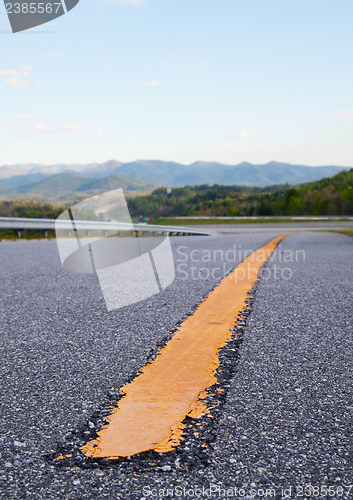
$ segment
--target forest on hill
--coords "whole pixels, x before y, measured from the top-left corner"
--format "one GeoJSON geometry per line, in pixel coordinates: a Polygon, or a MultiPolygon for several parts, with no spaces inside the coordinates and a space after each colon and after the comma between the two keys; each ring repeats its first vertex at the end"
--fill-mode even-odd
{"type": "MultiPolygon", "coordinates": [[[[143,217],[148,218],[152,221],[160,217],[197,216],[203,215],[210,216],[278,216],[303,215],[353,215],[353,169],[339,173],[332,177],[306,184],[295,186],[249,187],[214,185],[187,186],[182,188],[158,188],[148,195],[138,197],[127,200],[131,216],[135,220],[143,217]]],[[[0,200],[0,216],[11,217],[56,218],[66,207],[25,200],[0,200]]]]}
{"type": "Polygon", "coordinates": [[[27,200],[0,200],[0,217],[12,217],[35,218],[56,219],[65,209],[65,207],[57,206],[51,204],[27,200]]]}
{"type": "Polygon", "coordinates": [[[264,188],[212,185],[191,186],[169,189],[163,188],[158,188],[149,195],[134,198],[128,201],[129,209],[132,217],[144,216],[153,219],[160,217],[195,216],[203,215],[210,216],[278,216],[301,215],[353,215],[353,168],[332,177],[309,183],[296,186],[275,186],[264,188]]]}

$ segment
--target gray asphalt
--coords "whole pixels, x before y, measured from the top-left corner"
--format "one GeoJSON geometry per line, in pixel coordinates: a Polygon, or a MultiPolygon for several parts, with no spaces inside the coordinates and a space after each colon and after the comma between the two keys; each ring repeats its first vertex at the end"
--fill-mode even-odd
{"type": "Polygon", "coordinates": [[[276,260],[268,264],[259,283],[231,374],[221,384],[226,394],[214,421],[202,423],[199,439],[189,434],[179,453],[157,457],[152,454],[115,465],[103,464],[90,469],[73,462],[62,467],[53,464],[48,455],[53,454],[107,402],[107,393],[115,391],[133,377],[171,333],[217,283],[221,272],[227,272],[242,259],[244,250],[252,251],[278,234],[268,233],[213,237],[173,237],[177,276],[175,282],[164,292],[142,303],[108,313],[95,276],[69,274],[61,269],[55,242],[0,242],[1,266],[0,326],[2,361],[1,367],[0,478],[1,498],[72,499],[111,498],[132,499],[174,497],[181,498],[222,498],[222,488],[229,488],[227,497],[244,498],[285,497],[282,488],[291,498],[350,498],[348,485],[352,483],[352,383],[353,361],[352,326],[353,238],[331,233],[300,233],[288,237],[276,251],[276,260]],[[234,250],[234,244],[239,254],[228,253],[224,271],[220,253],[208,261],[205,253],[189,253],[194,250],[234,250]],[[324,490],[300,490],[308,485],[330,487],[327,497],[324,490]],[[200,454],[203,432],[213,439],[206,439],[207,449],[200,454]],[[189,254],[188,267],[183,266],[184,253],[189,254]],[[212,278],[211,269],[219,270],[212,278]]]}

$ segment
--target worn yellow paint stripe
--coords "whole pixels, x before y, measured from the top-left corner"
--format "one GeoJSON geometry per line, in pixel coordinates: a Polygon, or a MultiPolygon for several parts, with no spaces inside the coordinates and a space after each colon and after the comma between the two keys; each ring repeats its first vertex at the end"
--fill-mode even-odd
{"type": "Polygon", "coordinates": [[[192,315],[185,320],[167,344],[152,363],[146,365],[132,382],[122,387],[121,391],[124,395],[107,419],[107,423],[98,434],[98,438],[89,442],[80,449],[87,457],[110,458],[126,457],[148,450],[168,452],[179,444],[185,427],[182,422],[187,415],[198,418],[208,411],[202,400],[205,396],[205,391],[217,382],[215,372],[219,363],[219,351],[231,337],[231,333],[238,316],[245,307],[249,292],[254,285],[262,266],[268,259],[284,236],[279,236],[250,255],[208,295],[192,315]]]}

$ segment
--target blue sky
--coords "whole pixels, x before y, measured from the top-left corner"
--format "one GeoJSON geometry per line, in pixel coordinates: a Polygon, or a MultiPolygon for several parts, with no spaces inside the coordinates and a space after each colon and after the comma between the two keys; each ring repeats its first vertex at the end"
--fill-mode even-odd
{"type": "Polygon", "coordinates": [[[138,159],[161,159],[190,163],[197,160],[216,161],[233,164],[245,161],[264,163],[272,160],[315,165],[353,166],[353,69],[352,60],[353,38],[353,4],[351,0],[266,0],[81,0],[77,7],[64,16],[38,28],[17,34],[11,34],[4,6],[0,10],[0,165],[31,162],[52,163],[79,163],[102,162],[112,158],[126,162],[138,159]]]}

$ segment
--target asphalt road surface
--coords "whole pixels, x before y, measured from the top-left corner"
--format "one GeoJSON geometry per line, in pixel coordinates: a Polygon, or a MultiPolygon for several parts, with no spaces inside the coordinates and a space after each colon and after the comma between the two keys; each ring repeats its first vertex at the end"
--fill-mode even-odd
{"type": "Polygon", "coordinates": [[[171,335],[177,325],[187,317],[227,272],[244,258],[244,251],[251,252],[277,235],[269,226],[267,232],[210,237],[172,237],[177,279],[165,291],[143,302],[108,313],[96,276],[71,274],[61,269],[55,241],[0,242],[1,271],[0,334],[1,356],[0,498],[65,499],[234,498],[353,498],[353,390],[353,292],[353,238],[341,234],[305,232],[290,235],[279,246],[272,261],[267,264],[257,285],[250,309],[240,325],[240,340],[232,343],[221,353],[220,394],[211,411],[213,418],[204,417],[198,426],[190,420],[183,444],[170,454],[147,453],[112,464],[108,461],[86,465],[78,460],[67,460],[61,465],[55,459],[61,449],[79,446],[91,426],[98,422],[121,386],[130,381],[171,335]]]}

